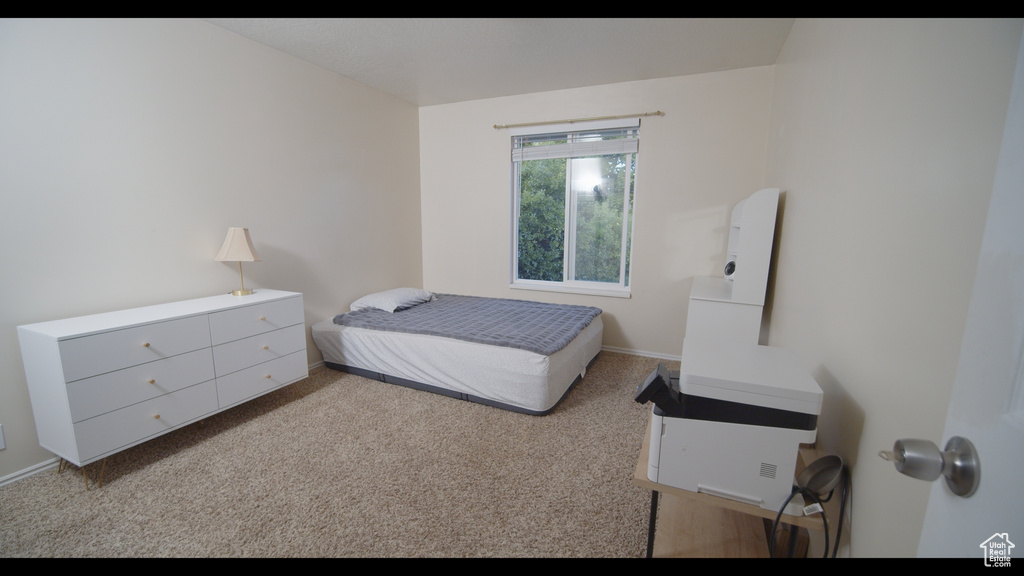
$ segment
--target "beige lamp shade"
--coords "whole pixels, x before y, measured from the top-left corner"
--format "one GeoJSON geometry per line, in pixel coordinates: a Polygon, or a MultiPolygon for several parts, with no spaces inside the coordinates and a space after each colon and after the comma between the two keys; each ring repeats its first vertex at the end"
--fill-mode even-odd
{"type": "Polygon", "coordinates": [[[230,227],[228,230],[226,239],[215,259],[217,261],[242,262],[261,261],[255,250],[249,232],[247,228],[230,227]]]}
{"type": "Polygon", "coordinates": [[[240,285],[239,290],[232,291],[233,295],[240,296],[252,294],[253,290],[244,288],[241,262],[260,261],[252,242],[248,228],[230,227],[224,243],[214,261],[238,262],[240,285]]]}

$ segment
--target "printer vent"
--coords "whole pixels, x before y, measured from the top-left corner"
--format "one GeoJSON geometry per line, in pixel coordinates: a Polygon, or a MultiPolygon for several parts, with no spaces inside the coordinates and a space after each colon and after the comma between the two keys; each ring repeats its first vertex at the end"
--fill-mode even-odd
{"type": "Polygon", "coordinates": [[[775,479],[776,476],[777,466],[773,464],[761,463],[760,472],[760,477],[771,479],[775,479]]]}

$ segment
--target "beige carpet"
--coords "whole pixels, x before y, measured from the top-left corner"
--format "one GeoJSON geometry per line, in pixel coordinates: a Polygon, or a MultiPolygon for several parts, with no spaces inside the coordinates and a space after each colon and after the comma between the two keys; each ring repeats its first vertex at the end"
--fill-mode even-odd
{"type": "MultiPolygon", "coordinates": [[[[541,417],[524,415],[382,383],[326,369],[315,369],[307,380],[108,458],[102,488],[86,490],[79,469],[49,470],[0,488],[0,557],[642,557],[645,553],[650,494],[631,482],[650,406],[632,400],[636,385],[659,363],[655,359],[603,351],[584,379],[553,413],[541,417]]],[[[95,478],[100,468],[98,463],[85,468],[95,478]]]]}

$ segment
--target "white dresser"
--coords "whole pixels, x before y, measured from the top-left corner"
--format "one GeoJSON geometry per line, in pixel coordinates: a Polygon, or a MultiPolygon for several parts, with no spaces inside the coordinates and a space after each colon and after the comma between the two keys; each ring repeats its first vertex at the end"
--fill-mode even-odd
{"type": "Polygon", "coordinates": [[[301,293],[259,289],[249,296],[223,295],[28,325],[18,327],[22,355],[40,445],[78,467],[90,463],[309,376],[303,306],[301,293]]]}

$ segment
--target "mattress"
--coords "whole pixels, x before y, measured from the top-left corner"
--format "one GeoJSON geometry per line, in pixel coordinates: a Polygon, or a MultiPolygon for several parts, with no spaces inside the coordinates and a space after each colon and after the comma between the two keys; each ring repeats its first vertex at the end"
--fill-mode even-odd
{"type": "Polygon", "coordinates": [[[433,392],[527,414],[542,415],[554,409],[584,375],[600,350],[603,333],[602,319],[599,313],[555,351],[551,346],[536,350],[489,342],[487,338],[460,339],[437,334],[375,329],[361,326],[344,326],[330,317],[311,326],[313,339],[323,355],[327,366],[387,382],[433,392]]]}
{"type": "Polygon", "coordinates": [[[370,306],[336,316],[333,321],[337,324],[388,331],[436,335],[487,344],[519,348],[549,355],[561,349],[597,316],[601,314],[601,309],[590,306],[558,304],[516,299],[445,294],[431,294],[429,300],[390,311],[370,306]]]}

